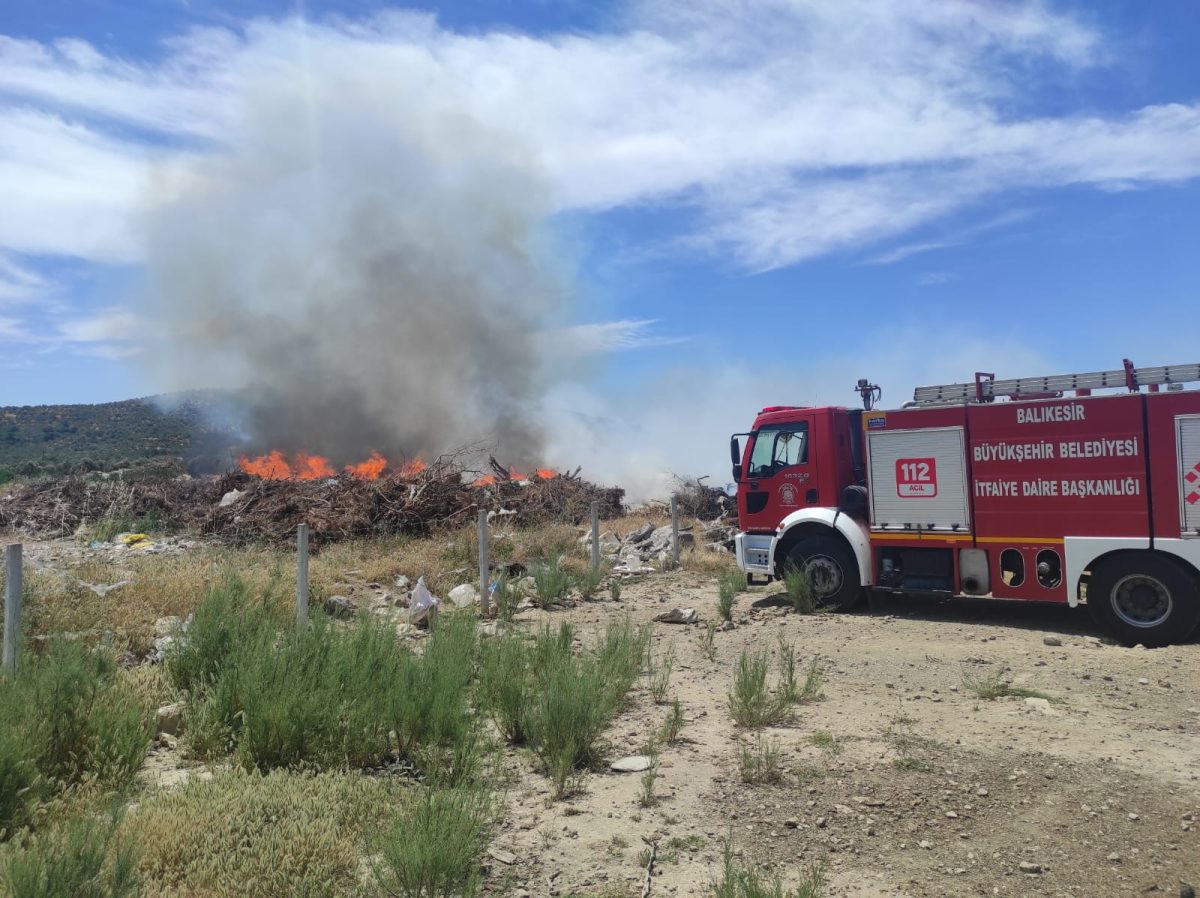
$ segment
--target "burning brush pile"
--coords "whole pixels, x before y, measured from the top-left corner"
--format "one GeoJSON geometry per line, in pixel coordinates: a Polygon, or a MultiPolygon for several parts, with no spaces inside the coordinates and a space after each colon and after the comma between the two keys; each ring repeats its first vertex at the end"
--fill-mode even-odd
{"type": "Polygon", "coordinates": [[[337,471],[322,456],[272,454],[241,460],[238,470],[218,478],[129,483],[86,477],[26,484],[0,498],[0,528],[21,531],[37,537],[66,536],[104,519],[127,521],[130,528],[147,519],[168,530],[204,535],[228,544],[291,542],[298,524],[308,523],[313,544],[363,537],[397,534],[421,535],[468,521],[480,509],[503,511],[519,526],[561,522],[576,524],[589,517],[591,501],[598,501],[603,517],[621,514],[624,490],[597,486],[571,474],[540,470],[528,476],[492,461],[488,473],[470,470],[458,453],[427,462],[414,458],[394,466],[376,452],[367,461],[337,471]]]}

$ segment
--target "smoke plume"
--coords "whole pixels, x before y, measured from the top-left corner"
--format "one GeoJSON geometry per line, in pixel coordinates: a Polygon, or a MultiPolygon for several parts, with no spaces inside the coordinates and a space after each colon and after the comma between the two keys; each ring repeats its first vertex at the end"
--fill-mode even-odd
{"type": "Polygon", "coordinates": [[[215,147],[204,147],[161,176],[163,200],[147,216],[151,304],[162,338],[154,361],[175,387],[222,386],[244,391],[248,440],[255,446],[314,452],[342,461],[359,460],[371,449],[400,454],[435,454],[485,439],[515,465],[540,460],[542,438],[535,417],[545,378],[539,352],[542,331],[562,319],[566,292],[542,244],[551,198],[530,151],[518,137],[479,123],[433,58],[415,48],[358,45],[355,53],[328,41],[309,45],[301,23],[281,45],[243,54],[227,75],[228,108],[215,147]]]}

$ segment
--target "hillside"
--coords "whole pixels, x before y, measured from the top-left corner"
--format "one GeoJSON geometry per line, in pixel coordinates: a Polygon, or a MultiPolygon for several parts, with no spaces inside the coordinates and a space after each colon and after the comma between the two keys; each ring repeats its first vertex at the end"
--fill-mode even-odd
{"type": "Polygon", "coordinates": [[[14,476],[65,473],[73,469],[106,469],[134,466],[151,460],[180,459],[192,471],[222,470],[229,465],[229,447],[237,441],[235,429],[211,423],[227,416],[228,400],[216,393],[192,393],[158,397],[151,397],[99,404],[20,406],[0,407],[0,480],[14,476]]]}

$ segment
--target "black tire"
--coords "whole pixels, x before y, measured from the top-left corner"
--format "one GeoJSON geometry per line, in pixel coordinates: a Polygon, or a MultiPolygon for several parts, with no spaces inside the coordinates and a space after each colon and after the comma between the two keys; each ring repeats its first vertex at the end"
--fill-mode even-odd
{"type": "Polygon", "coordinates": [[[790,548],[783,562],[783,568],[804,569],[808,574],[813,588],[814,600],[818,606],[836,611],[850,611],[862,601],[862,591],[857,560],[850,548],[841,537],[819,534],[804,538],[790,548]]]}
{"type": "Polygon", "coordinates": [[[1183,642],[1200,626],[1200,586],[1194,573],[1173,558],[1152,552],[1130,552],[1120,554],[1100,563],[1093,572],[1087,586],[1087,606],[1097,624],[1127,645],[1141,644],[1151,648],[1183,642]]]}

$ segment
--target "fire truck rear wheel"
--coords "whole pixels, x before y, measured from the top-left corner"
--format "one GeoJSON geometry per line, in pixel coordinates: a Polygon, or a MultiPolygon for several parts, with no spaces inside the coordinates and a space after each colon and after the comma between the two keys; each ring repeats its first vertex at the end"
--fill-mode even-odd
{"type": "Polygon", "coordinates": [[[1100,564],[1088,584],[1087,605],[1097,623],[1129,645],[1140,644],[1153,647],[1183,642],[1200,626],[1200,587],[1194,574],[1173,559],[1153,553],[1139,552],[1118,555],[1100,564]]]}
{"type": "Polygon", "coordinates": [[[849,611],[861,601],[862,593],[858,565],[853,553],[845,541],[837,537],[821,535],[815,535],[804,538],[794,545],[786,555],[785,566],[805,569],[809,576],[816,605],[838,611],[849,611]]]}

